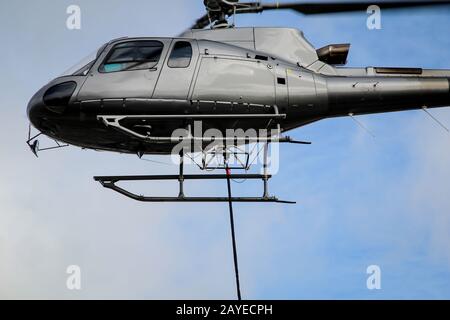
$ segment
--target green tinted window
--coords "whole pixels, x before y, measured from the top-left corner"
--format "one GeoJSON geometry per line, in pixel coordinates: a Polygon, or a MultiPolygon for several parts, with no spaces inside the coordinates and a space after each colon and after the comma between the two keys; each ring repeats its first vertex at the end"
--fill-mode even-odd
{"type": "Polygon", "coordinates": [[[163,48],[163,44],[158,41],[132,41],[119,44],[112,49],[105,62],[100,66],[99,71],[104,73],[133,70],[151,69],[157,65],[161,56],[163,48]]]}

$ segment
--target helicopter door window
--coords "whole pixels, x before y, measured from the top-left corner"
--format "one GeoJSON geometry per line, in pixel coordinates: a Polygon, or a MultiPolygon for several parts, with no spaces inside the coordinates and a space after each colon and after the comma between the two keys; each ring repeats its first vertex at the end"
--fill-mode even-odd
{"type": "Polygon", "coordinates": [[[169,58],[168,65],[169,67],[174,68],[185,68],[189,67],[192,57],[193,52],[192,49],[191,43],[186,41],[178,41],[174,46],[169,58]]]}
{"type": "Polygon", "coordinates": [[[124,71],[150,69],[155,68],[159,61],[163,50],[163,44],[158,41],[134,41],[132,42],[127,42],[116,45],[108,56],[103,64],[99,67],[99,72],[105,73],[124,71]]]}

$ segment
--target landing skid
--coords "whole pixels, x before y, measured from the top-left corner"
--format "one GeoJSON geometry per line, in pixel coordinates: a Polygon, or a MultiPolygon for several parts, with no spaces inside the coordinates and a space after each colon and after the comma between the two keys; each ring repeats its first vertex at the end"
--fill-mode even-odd
{"type": "MultiPolygon", "coordinates": [[[[268,142],[264,146],[264,155],[263,174],[231,174],[231,170],[228,164],[229,153],[224,155],[224,165],[221,169],[225,169],[226,174],[184,174],[184,155],[182,151],[179,156],[179,175],[146,175],[124,176],[99,176],[93,178],[98,182],[105,188],[110,189],[118,193],[137,201],[146,202],[229,202],[254,203],[258,202],[273,203],[295,204],[296,202],[281,200],[274,196],[270,196],[268,190],[269,180],[273,177],[268,172],[267,158],[268,156],[268,142]],[[260,197],[233,197],[230,195],[227,197],[191,197],[185,195],[184,184],[185,180],[198,180],[202,181],[211,180],[226,180],[229,184],[233,179],[244,180],[261,180],[263,183],[263,195],[260,197]],[[161,197],[140,195],[129,191],[117,185],[119,182],[142,181],[172,181],[177,179],[179,183],[178,197],[161,197]]],[[[247,170],[249,167],[242,167],[241,169],[247,170]]]]}
{"type": "MultiPolygon", "coordinates": [[[[270,174],[269,176],[254,174],[200,174],[198,175],[180,175],[126,176],[114,176],[94,177],[94,180],[100,182],[103,187],[110,189],[134,200],[145,202],[230,202],[230,197],[188,197],[184,195],[184,187],[183,182],[186,180],[211,180],[244,179],[252,180],[259,179],[265,181],[271,178],[270,174]],[[176,197],[154,197],[135,194],[116,185],[116,183],[126,181],[162,181],[165,180],[178,180],[180,183],[179,195],[176,197]]],[[[295,204],[295,202],[281,200],[272,196],[264,195],[261,197],[231,197],[232,202],[241,202],[253,203],[257,202],[276,203],[295,204]]]]}
{"type": "Polygon", "coordinates": [[[179,175],[148,175],[126,176],[98,176],[93,178],[104,187],[137,201],[146,202],[239,202],[253,203],[257,202],[295,204],[296,202],[281,200],[274,196],[269,195],[268,188],[269,181],[272,177],[268,172],[268,147],[271,142],[302,144],[310,144],[310,142],[296,141],[288,137],[280,135],[282,131],[278,120],[286,118],[286,114],[279,114],[278,109],[275,105],[273,114],[258,114],[244,115],[240,114],[196,115],[142,115],[98,116],[98,120],[102,121],[105,126],[110,127],[122,133],[139,139],[144,143],[173,143],[186,142],[191,143],[195,142],[208,143],[216,141],[225,148],[221,152],[224,156],[223,166],[211,167],[207,159],[203,159],[203,166],[199,166],[201,170],[218,169],[225,169],[226,174],[206,174],[184,175],[184,154],[180,152],[179,175]],[[166,120],[181,119],[189,121],[211,119],[219,120],[224,119],[242,119],[240,118],[262,119],[268,121],[266,128],[269,128],[274,121],[277,126],[277,134],[273,136],[259,137],[245,137],[239,138],[235,137],[211,138],[194,136],[190,125],[188,125],[187,136],[181,137],[171,137],[153,136],[149,133],[143,134],[123,125],[122,121],[131,119],[144,121],[153,120],[166,120]],[[186,196],[184,192],[184,180],[225,180],[229,183],[234,179],[263,180],[263,195],[259,197],[217,197],[194,197],[186,196]],[[231,174],[231,170],[242,169],[247,171],[250,165],[248,157],[242,164],[242,168],[230,167],[228,161],[230,153],[226,148],[229,144],[252,143],[264,143],[264,153],[263,174],[231,174]],[[170,181],[179,180],[179,194],[175,197],[148,196],[136,194],[117,185],[121,182],[140,181],[170,181]]]}

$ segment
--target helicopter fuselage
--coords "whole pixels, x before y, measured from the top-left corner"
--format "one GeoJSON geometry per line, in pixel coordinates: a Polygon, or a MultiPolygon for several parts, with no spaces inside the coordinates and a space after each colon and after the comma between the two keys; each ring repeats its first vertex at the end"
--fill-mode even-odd
{"type": "Polygon", "coordinates": [[[322,119],[331,117],[406,110],[427,107],[450,106],[450,71],[394,68],[365,68],[359,69],[337,68],[318,61],[305,65],[306,55],[300,52],[297,63],[280,54],[243,47],[235,43],[198,39],[192,36],[179,38],[127,38],[111,41],[100,49],[95,59],[72,74],[56,78],[36,93],[29,103],[27,112],[31,123],[43,133],[54,139],[85,148],[128,153],[167,154],[172,151],[173,143],[161,141],[149,141],[138,137],[170,137],[176,129],[183,128],[193,123],[188,115],[210,115],[215,116],[202,120],[202,130],[217,129],[224,132],[228,129],[262,129],[275,126],[275,122],[244,116],[282,114],[284,118],[277,121],[284,132],[322,119]],[[126,119],[122,126],[136,135],[122,132],[102,121],[109,116],[132,116],[132,120],[126,119]],[[220,118],[227,115],[244,115],[240,118],[220,118]]]}

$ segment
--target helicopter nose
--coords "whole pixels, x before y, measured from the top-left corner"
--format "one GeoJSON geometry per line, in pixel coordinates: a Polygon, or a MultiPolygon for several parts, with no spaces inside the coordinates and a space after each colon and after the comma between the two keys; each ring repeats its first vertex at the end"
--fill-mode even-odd
{"type": "Polygon", "coordinates": [[[35,127],[39,129],[39,119],[42,119],[47,111],[44,103],[43,98],[42,90],[40,90],[32,97],[28,104],[27,109],[27,115],[30,121],[35,127]]]}

